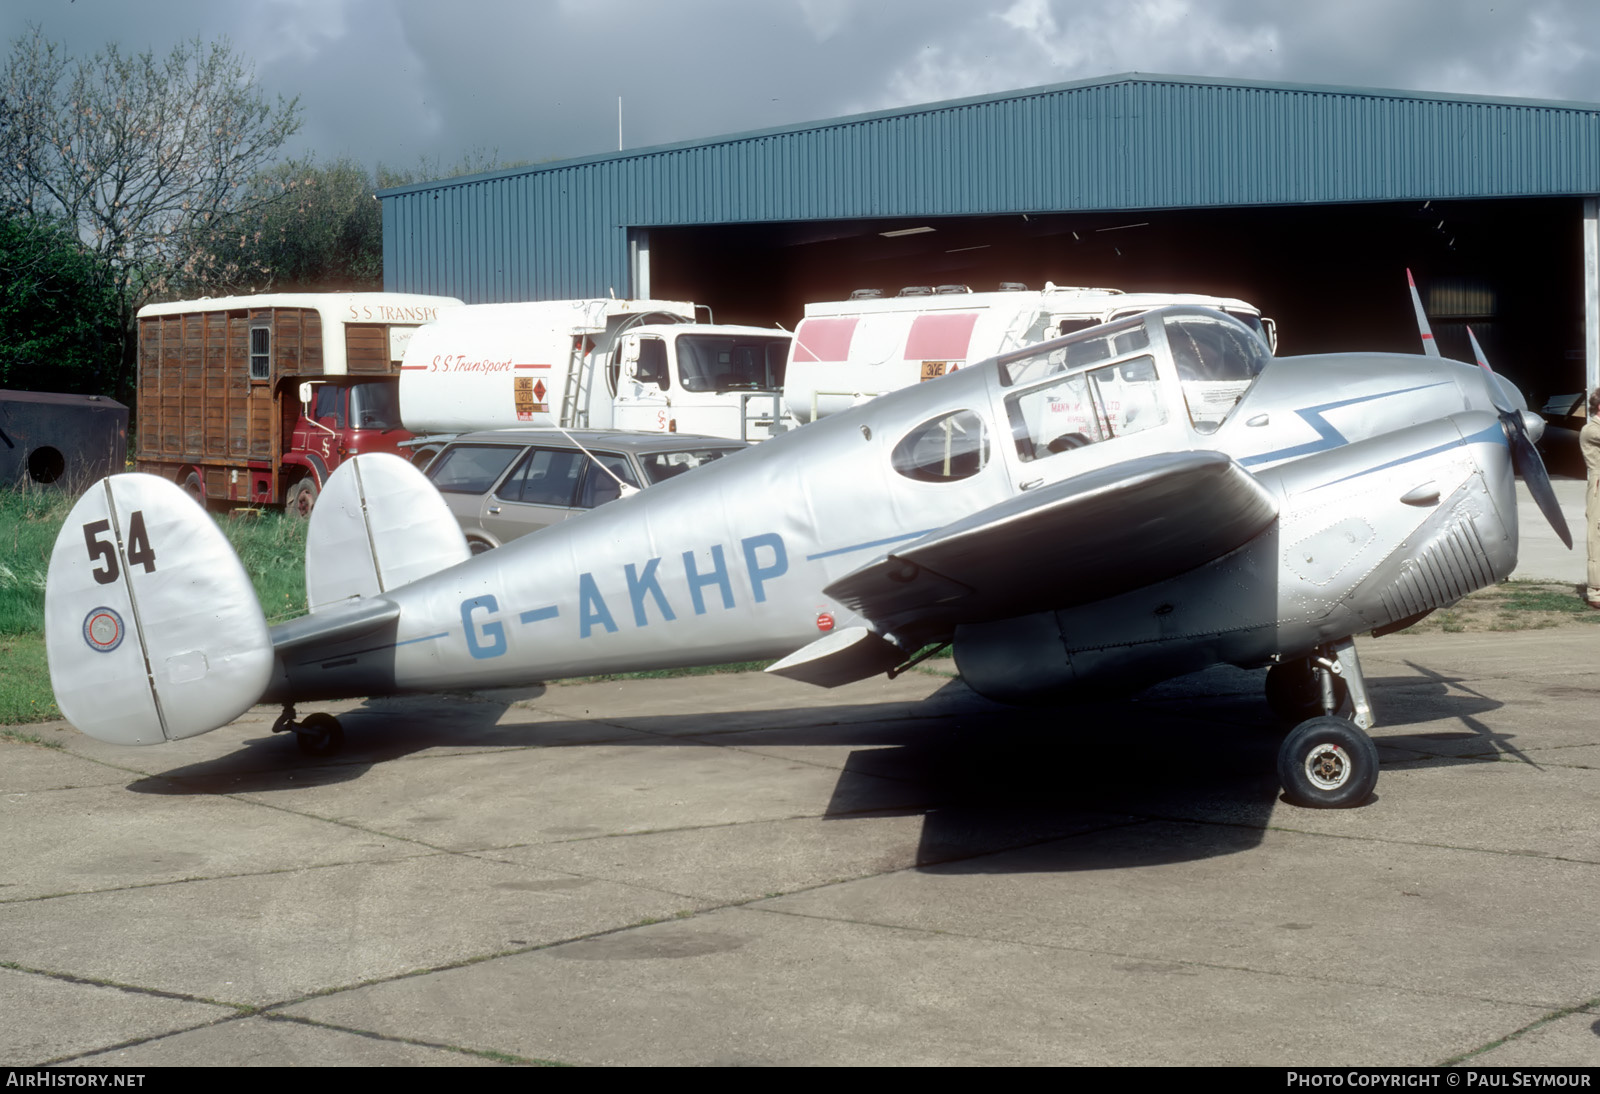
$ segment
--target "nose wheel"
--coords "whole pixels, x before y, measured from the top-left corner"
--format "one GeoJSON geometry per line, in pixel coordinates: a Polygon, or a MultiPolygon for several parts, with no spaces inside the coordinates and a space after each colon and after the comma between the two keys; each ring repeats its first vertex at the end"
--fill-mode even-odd
{"type": "Polygon", "coordinates": [[[1377,781],[1380,763],[1377,748],[1366,731],[1374,725],[1368,694],[1353,642],[1349,638],[1316,649],[1309,657],[1275,666],[1267,675],[1267,697],[1275,712],[1284,717],[1298,715],[1304,718],[1282,742],[1276,764],[1286,798],[1294,804],[1314,808],[1345,808],[1360,805],[1371,797],[1377,781]],[[1350,719],[1336,715],[1348,699],[1351,705],[1350,719]]]}
{"type": "Polygon", "coordinates": [[[344,740],[342,726],[334,716],[323,712],[312,713],[300,721],[295,721],[295,711],[292,704],[286,706],[272,727],[272,732],[294,732],[299,749],[308,756],[322,758],[336,755],[342,751],[344,740]]]}

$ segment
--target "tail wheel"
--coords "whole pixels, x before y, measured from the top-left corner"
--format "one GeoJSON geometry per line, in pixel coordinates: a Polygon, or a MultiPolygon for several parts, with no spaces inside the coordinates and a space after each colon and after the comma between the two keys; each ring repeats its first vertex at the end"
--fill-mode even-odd
{"type": "Polygon", "coordinates": [[[1281,745],[1278,757],[1278,772],[1288,800],[1295,804],[1312,808],[1346,808],[1363,804],[1372,794],[1379,775],[1379,758],[1376,746],[1368,735],[1346,720],[1328,715],[1307,720],[1294,729],[1281,745]]]}
{"type": "Polygon", "coordinates": [[[290,489],[285,501],[285,511],[292,517],[308,519],[313,511],[319,492],[316,481],[308,477],[297,481],[290,489]]]}
{"type": "Polygon", "coordinates": [[[306,716],[294,729],[298,746],[305,755],[316,757],[327,757],[336,755],[343,749],[344,737],[342,727],[336,718],[326,713],[318,712],[306,716]]]}

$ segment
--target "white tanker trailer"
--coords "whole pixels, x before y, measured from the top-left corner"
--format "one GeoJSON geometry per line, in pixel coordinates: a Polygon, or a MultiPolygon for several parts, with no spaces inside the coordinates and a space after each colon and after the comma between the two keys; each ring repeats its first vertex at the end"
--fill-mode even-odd
{"type": "Polygon", "coordinates": [[[971,363],[1109,321],[1170,305],[1209,307],[1227,313],[1247,324],[1275,348],[1275,327],[1256,307],[1240,299],[1191,294],[1125,293],[1118,289],[1057,286],[1048,282],[1042,292],[1009,282],[993,293],[975,293],[963,285],[906,288],[894,297],[884,297],[875,290],[859,290],[848,300],[808,304],[796,331],[784,383],[786,410],[801,424],[853,406],[881,394],[930,379],[971,363]]]}
{"type": "Polygon", "coordinates": [[[697,306],[686,301],[591,299],[462,306],[443,310],[438,320],[419,328],[412,337],[400,370],[400,417],[410,431],[423,435],[422,446],[461,432],[486,429],[552,427],[690,433],[757,441],[784,430],[781,389],[791,336],[782,330],[695,322],[697,306]]]}

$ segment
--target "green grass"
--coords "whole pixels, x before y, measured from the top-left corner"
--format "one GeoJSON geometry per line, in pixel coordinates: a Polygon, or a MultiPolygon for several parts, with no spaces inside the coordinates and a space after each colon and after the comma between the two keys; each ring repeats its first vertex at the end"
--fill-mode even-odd
{"type": "Polygon", "coordinates": [[[45,578],[56,535],[76,498],[61,492],[32,488],[0,491],[0,637],[23,635],[42,635],[45,578]]]}
{"type": "Polygon", "coordinates": [[[0,726],[15,725],[58,719],[61,715],[50,686],[43,635],[37,634],[0,636],[0,726]]]}

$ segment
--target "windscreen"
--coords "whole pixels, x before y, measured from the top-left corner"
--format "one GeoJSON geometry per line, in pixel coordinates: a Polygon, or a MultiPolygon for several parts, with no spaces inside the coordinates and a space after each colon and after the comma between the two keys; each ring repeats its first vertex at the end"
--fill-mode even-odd
{"type": "Polygon", "coordinates": [[[701,334],[681,334],[676,339],[680,374],[684,389],[696,392],[722,392],[738,390],[779,390],[782,386],[790,339],[786,336],[736,336],[701,334]]]}
{"type": "Polygon", "coordinates": [[[386,430],[401,428],[398,395],[398,383],[392,380],[358,383],[351,388],[351,418],[354,428],[386,430]]]}
{"type": "Polygon", "coordinates": [[[735,450],[714,448],[640,454],[638,458],[648,482],[653,485],[719,459],[735,450]]]}
{"type": "Polygon", "coordinates": [[[1199,432],[1213,432],[1243,397],[1270,358],[1270,350],[1261,339],[1235,319],[1216,313],[1169,313],[1165,318],[1166,335],[1175,362],[1192,422],[1199,432]]]}

